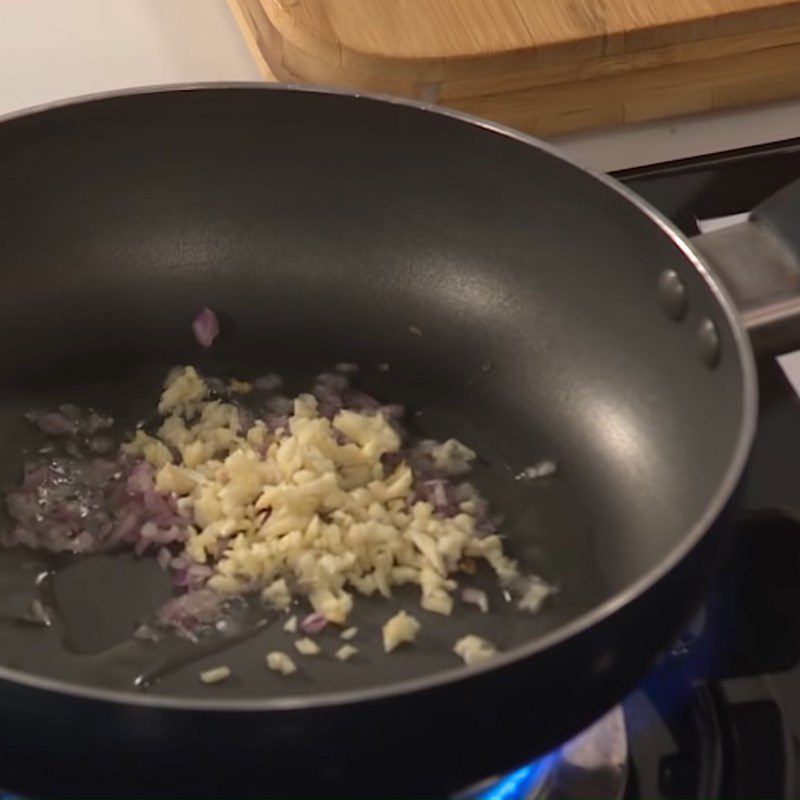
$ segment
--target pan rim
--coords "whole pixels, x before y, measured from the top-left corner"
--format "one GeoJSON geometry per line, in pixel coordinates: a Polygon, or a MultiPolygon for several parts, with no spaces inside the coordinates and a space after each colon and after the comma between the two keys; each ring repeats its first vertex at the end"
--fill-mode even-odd
{"type": "Polygon", "coordinates": [[[538,149],[599,181],[644,214],[679,251],[709,289],[733,336],[743,384],[741,417],[735,447],[723,475],[701,514],[664,558],[630,584],[595,607],[527,643],[498,655],[489,665],[467,668],[462,665],[424,676],[373,687],[307,695],[226,699],[160,696],[128,690],[105,689],[32,674],[0,665],[0,679],[32,689],[96,701],[163,709],[208,712],[277,712],[346,706],[370,701],[396,698],[478,678],[485,674],[497,672],[586,632],[643,595],[681,562],[709,531],[737,487],[748,462],[757,426],[758,404],[757,370],[751,344],[732,299],[687,238],[662,214],[641,197],[605,173],[589,168],[561,152],[557,147],[518,130],[464,112],[428,103],[374,92],[364,92],[306,84],[251,81],[212,81],[149,85],[94,93],[47,102],[0,116],[0,124],[59,109],[133,96],[227,90],[291,92],[345,97],[399,106],[445,117],[538,149]]]}

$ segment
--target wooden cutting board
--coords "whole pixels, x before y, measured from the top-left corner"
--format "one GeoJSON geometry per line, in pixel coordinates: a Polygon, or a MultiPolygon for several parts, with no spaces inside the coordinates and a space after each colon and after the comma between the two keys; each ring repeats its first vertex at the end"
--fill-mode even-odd
{"type": "Polygon", "coordinates": [[[753,103],[800,95],[800,0],[228,0],[254,54],[265,74],[285,81],[307,82],[398,94],[461,109],[542,136],[753,103]]]}

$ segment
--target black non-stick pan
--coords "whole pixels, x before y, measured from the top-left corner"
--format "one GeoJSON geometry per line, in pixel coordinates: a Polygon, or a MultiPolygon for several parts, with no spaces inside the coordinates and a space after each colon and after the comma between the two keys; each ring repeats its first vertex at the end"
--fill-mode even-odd
{"type": "MultiPolygon", "coordinates": [[[[171,365],[191,363],[212,374],[245,376],[277,370],[299,391],[314,373],[339,361],[358,362],[365,389],[412,409],[419,434],[462,439],[480,454],[475,481],[506,519],[507,549],[561,590],[539,615],[530,615],[498,602],[487,616],[459,611],[451,619],[418,611],[424,627],[417,644],[386,657],[379,644],[380,625],[397,607],[416,608],[415,595],[400,593],[392,602],[359,601],[355,613],[364,641],[360,660],[308,659],[293,680],[266,671],[263,654],[287,638],[276,623],[224,652],[196,659],[142,691],[133,682],[154,661],[153,645],[129,639],[134,623],[170,594],[156,566],[124,555],[71,562],[51,580],[62,618],[48,630],[15,624],[14,609],[31,598],[35,576],[48,566],[36,553],[7,550],[0,557],[0,786],[35,796],[443,796],[468,782],[519,764],[581,729],[631,689],[662,652],[699,599],[723,551],[756,423],[756,379],[748,336],[729,298],[687,241],[644,203],[609,179],[590,174],[529,137],[430,107],[311,89],[239,85],[180,88],[81,100],[7,118],[0,125],[0,427],[3,444],[0,477],[7,486],[18,481],[23,449],[34,446],[23,411],[60,402],[89,403],[130,426],[154,408],[161,381],[171,365]],[[450,651],[455,638],[469,632],[492,638],[503,653],[487,667],[466,669],[450,651]],[[206,304],[220,311],[224,333],[208,354],[194,344],[189,322],[206,304]],[[558,462],[557,476],[541,482],[514,481],[515,473],[544,457],[558,462]],[[211,688],[198,682],[198,670],[222,662],[236,678],[211,688]]],[[[785,201],[749,225],[751,250],[769,249],[767,278],[784,291],[794,262],[768,226],[782,226],[785,201]]],[[[787,309],[757,314],[769,291],[752,291],[744,271],[751,323],[774,338],[787,309]]],[[[717,239],[700,245],[715,259],[724,248],[717,239]]]]}

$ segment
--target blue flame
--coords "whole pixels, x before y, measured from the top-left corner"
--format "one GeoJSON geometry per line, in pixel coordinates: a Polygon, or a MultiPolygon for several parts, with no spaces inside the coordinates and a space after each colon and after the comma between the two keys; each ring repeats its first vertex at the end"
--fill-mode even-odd
{"type": "Polygon", "coordinates": [[[528,797],[532,787],[536,785],[548,770],[554,758],[554,754],[549,754],[505,776],[488,788],[474,795],[474,800],[523,800],[528,797]]]}

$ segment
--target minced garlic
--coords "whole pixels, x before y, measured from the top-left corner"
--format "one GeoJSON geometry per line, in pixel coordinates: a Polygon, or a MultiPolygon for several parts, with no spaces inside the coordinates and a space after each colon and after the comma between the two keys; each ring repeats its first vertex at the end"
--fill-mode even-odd
{"type": "Polygon", "coordinates": [[[461,657],[468,666],[478,665],[486,662],[496,655],[496,648],[491,642],[475,635],[467,635],[456,642],[453,649],[456,654],[461,657]]]}
{"type": "Polygon", "coordinates": [[[321,652],[321,648],[316,642],[309,638],[303,638],[295,641],[295,648],[301,655],[310,656],[316,655],[321,652]]]}
{"type": "Polygon", "coordinates": [[[420,623],[412,616],[401,610],[384,624],[382,631],[384,649],[387,653],[392,651],[402,644],[413,642],[416,638],[417,634],[421,627],[420,623]]]}
{"type": "Polygon", "coordinates": [[[297,616],[292,616],[283,624],[283,630],[288,633],[296,633],[298,624],[297,616]]]}
{"type": "MultiPolygon", "coordinates": [[[[517,563],[505,556],[499,535],[481,536],[468,504],[452,517],[439,516],[430,502],[415,500],[412,468],[404,461],[387,470],[382,457],[399,451],[400,435],[381,414],[342,410],[330,420],[317,414],[317,401],[311,394],[296,397],[287,428],[271,432],[260,419],[245,429],[238,407],[214,398],[194,368],[188,366],[169,375],[158,408],[165,417],[155,437],[140,431],[124,448],[131,455],[146,458],[156,470],[156,491],[174,497],[177,509],[189,520],[184,556],[213,570],[207,586],[227,595],[259,590],[265,604],[284,610],[293,602],[289,586],[296,587],[329,622],[345,625],[353,606],[353,594],[392,596],[393,588],[407,583],[419,586],[422,609],[449,616],[457,584],[450,576],[471,559],[484,558],[505,584],[518,577],[517,563]]],[[[453,439],[431,448],[434,464],[454,459],[467,464],[476,454],[453,439]]]]}
{"type": "Polygon", "coordinates": [[[339,661],[347,661],[359,653],[358,649],[351,645],[345,644],[336,651],[335,656],[339,661]]]}
{"type": "Polygon", "coordinates": [[[248,394],[253,391],[254,387],[250,382],[242,381],[236,379],[232,379],[229,383],[229,387],[232,392],[242,394],[248,394]]]}
{"type": "Polygon", "coordinates": [[[261,593],[261,598],[270,605],[277,609],[286,609],[291,605],[292,599],[287,585],[285,579],[277,579],[264,588],[261,593]]]}
{"type": "Polygon", "coordinates": [[[272,651],[266,655],[266,664],[269,669],[273,671],[278,672],[284,675],[290,675],[297,671],[297,667],[290,657],[286,653],[279,651],[272,651]]]}
{"type": "Polygon", "coordinates": [[[228,679],[231,675],[231,671],[229,667],[223,665],[218,667],[208,669],[200,673],[199,677],[202,683],[209,685],[220,683],[228,679]]]}
{"type": "Polygon", "coordinates": [[[539,580],[528,580],[527,585],[522,594],[517,604],[519,609],[535,613],[540,610],[545,600],[556,591],[553,587],[539,580]]]}

